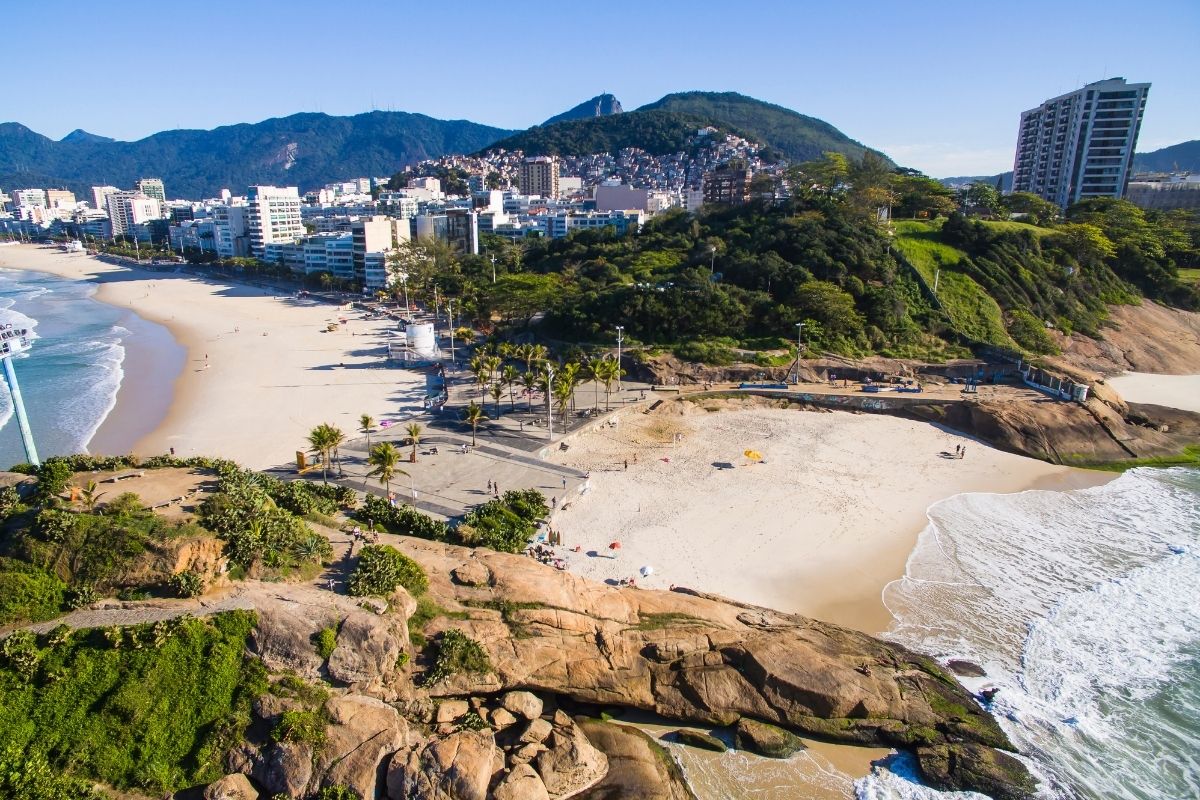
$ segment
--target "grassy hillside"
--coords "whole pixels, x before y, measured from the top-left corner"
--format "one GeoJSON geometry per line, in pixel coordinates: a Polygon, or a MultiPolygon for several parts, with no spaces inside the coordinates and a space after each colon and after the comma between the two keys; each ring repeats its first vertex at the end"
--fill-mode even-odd
{"type": "Polygon", "coordinates": [[[964,252],[941,241],[941,220],[935,222],[903,221],[895,223],[895,245],[912,265],[919,271],[929,287],[938,286],[937,296],[955,329],[974,340],[1008,348],[1019,347],[1005,329],[1002,311],[998,303],[970,277],[955,269],[968,259],[964,252]]]}
{"type": "Polygon", "coordinates": [[[532,128],[491,144],[486,150],[520,150],[529,155],[581,155],[605,152],[615,152],[626,148],[635,147],[657,155],[677,152],[687,149],[688,139],[709,122],[703,118],[663,111],[644,112],[638,111],[612,115],[560,122],[532,128]]]}

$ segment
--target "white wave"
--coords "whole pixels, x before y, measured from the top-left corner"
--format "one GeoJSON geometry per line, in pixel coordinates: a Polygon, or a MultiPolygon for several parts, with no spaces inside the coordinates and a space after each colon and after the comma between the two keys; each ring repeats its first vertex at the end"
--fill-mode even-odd
{"type": "Polygon", "coordinates": [[[1149,703],[1163,693],[1197,685],[1196,651],[1200,637],[1200,513],[1200,472],[1181,470],[1133,470],[1103,487],[1066,493],[1032,491],[1016,495],[961,495],[930,508],[930,524],[909,559],[906,577],[885,589],[885,601],[897,620],[887,636],[944,658],[961,657],[982,664],[989,675],[972,688],[988,684],[1002,689],[993,709],[1017,747],[1036,756],[1046,797],[1074,797],[1101,786],[1110,787],[1106,796],[1171,799],[1193,795],[1200,742],[1193,719],[1200,714],[1200,701],[1177,700],[1190,724],[1176,724],[1149,703]]]}
{"type": "Polygon", "coordinates": [[[874,766],[869,774],[854,783],[855,795],[858,800],[989,800],[986,795],[973,792],[941,792],[920,783],[918,768],[914,757],[910,753],[901,752],[874,766]]]}

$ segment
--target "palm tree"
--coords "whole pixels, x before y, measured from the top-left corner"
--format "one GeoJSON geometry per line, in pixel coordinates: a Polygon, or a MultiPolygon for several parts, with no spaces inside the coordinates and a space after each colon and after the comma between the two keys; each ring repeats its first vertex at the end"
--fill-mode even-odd
{"type": "Polygon", "coordinates": [[[364,413],[360,417],[359,421],[360,425],[359,431],[366,435],[366,440],[367,450],[369,454],[371,446],[370,441],[370,435],[373,429],[374,429],[375,421],[370,415],[364,413]]]}
{"type": "Polygon", "coordinates": [[[481,354],[475,354],[469,363],[470,368],[474,374],[476,382],[480,389],[481,395],[481,403],[485,401],[485,388],[491,379],[492,371],[490,359],[488,356],[481,354]]]}
{"type": "Polygon", "coordinates": [[[344,477],[344,472],[340,460],[340,448],[341,444],[345,443],[346,437],[345,433],[339,428],[333,425],[329,426],[329,438],[332,444],[332,450],[339,477],[344,477]]]}
{"type": "Polygon", "coordinates": [[[331,452],[335,445],[333,434],[335,429],[330,425],[324,423],[311,430],[307,438],[311,452],[320,455],[322,461],[323,483],[327,484],[327,475],[331,452]]]}
{"type": "Polygon", "coordinates": [[[562,365],[558,375],[559,380],[564,384],[567,390],[567,398],[571,407],[574,408],[574,391],[579,382],[580,378],[581,365],[577,362],[572,361],[562,365]]]}
{"type": "Polygon", "coordinates": [[[80,494],[82,503],[89,513],[93,513],[99,499],[104,493],[97,493],[97,482],[94,480],[89,480],[86,486],[82,489],[80,494]]]}
{"type": "Polygon", "coordinates": [[[368,472],[368,476],[377,476],[388,494],[390,494],[390,480],[397,474],[408,476],[408,473],[396,467],[400,460],[400,452],[392,442],[386,441],[375,444],[368,456],[368,463],[375,468],[368,472]]]}
{"type": "Polygon", "coordinates": [[[599,364],[600,370],[600,379],[604,383],[606,395],[606,410],[610,409],[610,397],[613,383],[620,375],[624,374],[615,358],[611,354],[607,354],[601,360],[599,364]]]}
{"type": "Polygon", "coordinates": [[[554,399],[558,402],[562,417],[563,422],[565,423],[569,409],[569,403],[574,391],[573,385],[567,380],[556,378],[552,388],[552,392],[554,399]]]}
{"type": "Polygon", "coordinates": [[[526,391],[528,412],[532,413],[532,395],[534,390],[538,388],[542,379],[538,373],[532,370],[528,370],[522,374],[520,381],[523,387],[526,391]]]}
{"type": "Polygon", "coordinates": [[[417,460],[417,450],[421,434],[423,430],[421,425],[413,421],[406,426],[406,432],[411,440],[412,450],[410,456],[410,462],[415,463],[417,460]]]}
{"type": "Polygon", "coordinates": [[[510,401],[510,410],[515,407],[513,396],[513,387],[517,382],[519,378],[519,373],[517,369],[514,365],[509,364],[504,366],[500,374],[500,380],[502,384],[508,388],[510,401]]]}
{"type": "Polygon", "coordinates": [[[532,357],[532,344],[524,343],[515,347],[513,354],[516,359],[525,361],[526,371],[530,369],[532,357]]]}
{"type": "Polygon", "coordinates": [[[479,423],[488,419],[484,412],[483,408],[472,401],[463,412],[463,419],[471,425],[472,429],[472,448],[476,443],[476,430],[479,423]]]}
{"type": "Polygon", "coordinates": [[[534,344],[529,345],[529,353],[527,357],[527,369],[530,362],[537,363],[545,361],[549,354],[548,348],[544,345],[534,344]]]}
{"type": "Polygon", "coordinates": [[[496,354],[503,359],[508,359],[513,357],[514,351],[514,345],[508,342],[501,342],[496,349],[496,354]]]}
{"type": "Polygon", "coordinates": [[[498,381],[490,386],[490,393],[495,403],[495,404],[498,419],[501,414],[500,401],[503,395],[503,387],[502,382],[498,381]]]}
{"type": "Polygon", "coordinates": [[[593,382],[594,386],[594,407],[598,412],[598,401],[599,385],[603,368],[601,359],[591,359],[581,368],[581,376],[588,381],[593,382]]]}

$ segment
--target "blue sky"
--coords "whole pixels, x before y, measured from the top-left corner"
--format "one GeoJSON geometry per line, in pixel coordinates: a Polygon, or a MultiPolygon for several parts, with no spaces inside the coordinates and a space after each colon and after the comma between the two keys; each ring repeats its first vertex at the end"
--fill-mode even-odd
{"type": "Polygon", "coordinates": [[[1089,81],[1115,76],[1153,83],[1139,145],[1142,151],[1200,137],[1200,1],[989,2],[930,0],[921,3],[764,1],[518,2],[343,2],[232,0],[169,3],[134,0],[25,0],[0,11],[6,80],[0,96],[0,121],[17,121],[56,139],[77,128],[121,139],[136,139],[167,128],[208,128],[312,110],[342,115],[377,109],[402,110],[517,129],[535,124],[603,91],[614,93],[628,111],[670,92],[694,89],[740,92],[826,120],[851,136],[933,176],[994,173],[1010,168],[1019,112],[1089,81]]]}

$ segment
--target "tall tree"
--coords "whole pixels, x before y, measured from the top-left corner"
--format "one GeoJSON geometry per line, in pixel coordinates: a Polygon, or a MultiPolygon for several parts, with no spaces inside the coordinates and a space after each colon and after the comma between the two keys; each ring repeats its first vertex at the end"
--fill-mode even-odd
{"type": "Polygon", "coordinates": [[[390,480],[397,474],[408,476],[408,473],[398,468],[400,460],[400,452],[391,442],[385,441],[376,444],[370,451],[368,457],[368,463],[374,468],[366,474],[373,477],[378,477],[386,492],[390,495],[390,480]]]}
{"type": "Polygon", "coordinates": [[[359,431],[366,435],[366,445],[368,454],[371,448],[370,435],[374,429],[375,421],[373,417],[364,413],[359,417],[359,431]]]}
{"type": "Polygon", "coordinates": [[[410,440],[412,448],[410,456],[410,462],[416,463],[417,459],[417,450],[423,430],[421,425],[415,422],[411,422],[406,427],[406,432],[410,440]]]}
{"type": "Polygon", "coordinates": [[[323,483],[328,484],[327,477],[331,453],[336,444],[333,426],[326,423],[322,423],[310,431],[307,438],[309,446],[311,452],[320,456],[322,463],[323,483]]]}
{"type": "Polygon", "coordinates": [[[472,433],[472,448],[476,443],[476,431],[479,423],[488,419],[482,407],[472,401],[464,411],[463,416],[464,421],[471,425],[472,433]]]}

